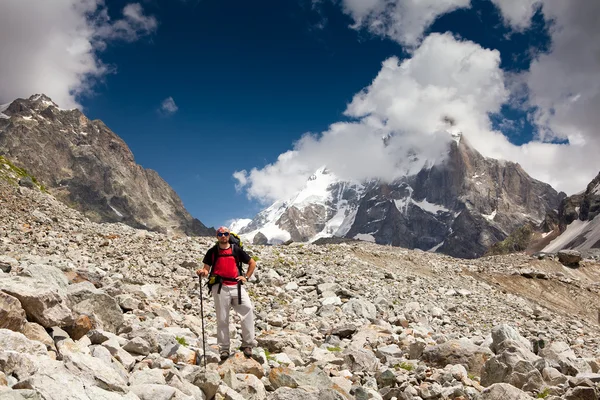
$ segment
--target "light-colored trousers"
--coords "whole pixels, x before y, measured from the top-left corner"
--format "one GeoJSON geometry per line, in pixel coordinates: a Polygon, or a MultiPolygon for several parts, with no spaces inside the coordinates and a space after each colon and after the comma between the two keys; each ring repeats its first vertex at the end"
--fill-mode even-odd
{"type": "Polygon", "coordinates": [[[213,285],[212,291],[217,319],[217,341],[221,351],[230,351],[229,314],[231,306],[234,310],[241,318],[242,342],[242,347],[255,347],[255,335],[253,306],[246,290],[242,285],[241,290],[242,303],[238,304],[238,287],[222,285],[220,295],[218,292],[218,285],[213,285]]]}

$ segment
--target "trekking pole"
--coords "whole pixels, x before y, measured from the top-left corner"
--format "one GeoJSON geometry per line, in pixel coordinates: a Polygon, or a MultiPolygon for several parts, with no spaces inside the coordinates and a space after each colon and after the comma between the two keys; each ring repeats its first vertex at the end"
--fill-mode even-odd
{"type": "Polygon", "coordinates": [[[204,367],[206,370],[206,354],[205,333],[204,319],[203,304],[202,283],[202,277],[203,276],[199,275],[199,282],[200,286],[199,290],[200,294],[201,312],[202,328],[202,335],[203,353],[204,367]]]}

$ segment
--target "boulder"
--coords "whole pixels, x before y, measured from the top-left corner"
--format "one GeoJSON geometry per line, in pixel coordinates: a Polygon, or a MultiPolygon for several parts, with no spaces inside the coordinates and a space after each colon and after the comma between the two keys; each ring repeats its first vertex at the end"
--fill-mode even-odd
{"type": "Polygon", "coordinates": [[[488,360],[494,356],[491,350],[485,347],[475,345],[467,339],[459,339],[446,342],[439,345],[432,346],[428,346],[423,350],[422,359],[442,368],[449,364],[458,364],[462,365],[472,374],[479,375],[482,367],[488,360]]]}
{"type": "Polygon", "coordinates": [[[68,307],[64,291],[58,287],[45,283],[41,283],[35,279],[28,277],[22,277],[0,278],[0,291],[10,295],[18,299],[30,320],[48,328],[55,326],[67,326],[72,324],[74,319],[71,311],[68,307]]]}
{"type": "Polygon", "coordinates": [[[571,267],[577,267],[582,258],[580,252],[575,250],[560,250],[557,255],[559,260],[563,265],[571,267]]]}
{"type": "Polygon", "coordinates": [[[250,374],[254,375],[260,379],[265,375],[264,367],[252,358],[246,358],[243,354],[238,352],[234,356],[229,358],[216,369],[222,377],[227,370],[232,370],[236,373],[241,374],[250,374]]]}
{"type": "Polygon", "coordinates": [[[85,282],[72,285],[68,288],[68,301],[73,311],[81,314],[88,315],[93,322],[94,328],[102,329],[112,333],[116,333],[117,329],[123,322],[123,312],[116,299],[101,290],[97,289],[92,285],[85,282]]]}
{"type": "Polygon", "coordinates": [[[261,232],[259,232],[254,236],[253,241],[253,245],[268,245],[268,238],[261,232]]]}
{"type": "Polygon", "coordinates": [[[509,384],[505,383],[496,383],[483,390],[481,394],[481,400],[529,400],[533,398],[527,394],[527,393],[509,384]]]}
{"type": "Polygon", "coordinates": [[[3,292],[0,292],[0,329],[7,329],[18,332],[21,332],[27,321],[25,310],[21,307],[21,303],[17,298],[3,292]]]}

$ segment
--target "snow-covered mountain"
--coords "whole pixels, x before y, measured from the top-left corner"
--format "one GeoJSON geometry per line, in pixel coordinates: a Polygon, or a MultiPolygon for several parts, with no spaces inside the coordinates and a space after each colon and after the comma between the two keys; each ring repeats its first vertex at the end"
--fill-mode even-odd
{"type": "Polygon", "coordinates": [[[600,213],[600,172],[590,183],[584,192],[565,198],[560,205],[558,214],[559,224],[557,228],[560,234],[541,251],[546,252],[554,252],[564,249],[571,249],[583,251],[594,249],[600,250],[600,218],[596,216],[600,213]]]}
{"type": "Polygon", "coordinates": [[[409,165],[406,174],[390,183],[375,180],[366,182],[349,182],[338,179],[323,166],[306,183],[305,187],[289,200],[277,202],[261,212],[239,231],[248,241],[260,232],[273,244],[288,241],[313,241],[326,237],[342,237],[369,241],[384,244],[439,252],[465,258],[479,257],[494,243],[503,239],[515,229],[528,222],[538,225],[543,221],[547,211],[558,208],[559,196],[553,188],[528,176],[518,164],[486,158],[471,147],[465,137],[453,131],[444,161],[425,161],[414,155],[416,170],[409,165]]]}
{"type": "Polygon", "coordinates": [[[295,241],[313,241],[322,237],[345,236],[351,227],[358,208],[358,205],[366,186],[359,183],[342,181],[324,167],[322,167],[309,178],[304,188],[289,200],[276,202],[261,212],[239,231],[243,236],[251,241],[259,231],[266,236],[271,244],[286,242],[291,239],[295,241]]]}

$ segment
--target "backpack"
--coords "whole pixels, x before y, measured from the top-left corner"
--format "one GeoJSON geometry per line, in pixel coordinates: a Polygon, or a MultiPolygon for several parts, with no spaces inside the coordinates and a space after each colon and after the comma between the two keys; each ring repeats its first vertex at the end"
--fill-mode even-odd
{"type": "MultiPolygon", "coordinates": [[[[209,296],[212,288],[215,284],[219,284],[218,293],[221,292],[223,281],[232,281],[231,279],[218,276],[213,274],[213,269],[220,254],[218,250],[218,240],[213,247],[213,250],[212,264],[209,272],[207,284],[209,296]]],[[[229,243],[231,246],[233,258],[234,257],[238,271],[239,276],[244,276],[243,264],[237,256],[237,252],[243,249],[243,243],[241,239],[237,234],[230,232],[229,239],[229,243]]],[[[238,281],[238,304],[241,304],[241,282],[238,281]]]]}

